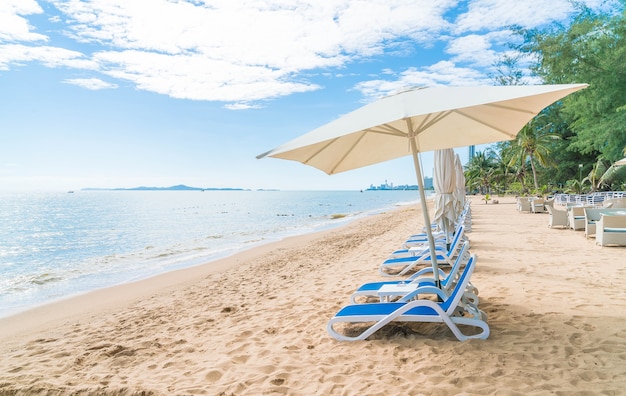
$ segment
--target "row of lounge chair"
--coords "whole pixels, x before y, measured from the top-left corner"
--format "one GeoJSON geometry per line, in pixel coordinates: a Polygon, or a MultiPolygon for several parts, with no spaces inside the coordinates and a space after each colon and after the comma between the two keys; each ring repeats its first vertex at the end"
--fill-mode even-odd
{"type": "Polygon", "coordinates": [[[471,276],[476,266],[477,257],[469,252],[470,243],[464,232],[471,214],[468,201],[465,209],[458,220],[453,239],[448,243],[443,235],[437,235],[436,252],[431,252],[425,234],[412,235],[404,243],[402,248],[391,253],[390,257],[380,265],[379,274],[386,276],[409,276],[403,279],[372,282],[360,285],[350,297],[350,303],[339,310],[326,326],[329,334],[339,341],[364,340],[392,322],[445,323],[455,336],[462,341],[475,338],[486,339],[490,333],[486,314],[478,308],[479,301],[477,288],[470,282],[471,276]],[[438,269],[440,285],[435,282],[431,258],[435,254],[440,265],[448,270],[438,269]]]}

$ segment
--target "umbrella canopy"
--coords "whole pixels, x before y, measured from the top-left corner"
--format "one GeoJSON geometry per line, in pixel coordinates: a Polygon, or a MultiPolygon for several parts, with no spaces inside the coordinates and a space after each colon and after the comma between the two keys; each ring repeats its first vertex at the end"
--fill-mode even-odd
{"type": "MultiPolygon", "coordinates": [[[[317,168],[329,174],[333,174],[412,154],[418,184],[423,215],[431,251],[436,251],[431,231],[418,156],[419,152],[481,144],[514,139],[521,128],[545,107],[575,91],[585,88],[588,84],[564,84],[560,85],[517,86],[440,87],[411,90],[384,98],[364,106],[310,132],[256,157],[272,157],[298,161],[317,168]]],[[[435,280],[438,284],[436,254],[432,258],[435,280]]]]}
{"type": "Polygon", "coordinates": [[[455,173],[456,179],[455,194],[455,206],[457,218],[460,216],[464,208],[465,204],[466,195],[465,190],[465,179],[463,169],[460,158],[457,153],[455,156],[455,173]]]}
{"type": "Polygon", "coordinates": [[[450,241],[450,234],[453,229],[456,218],[455,198],[454,195],[456,188],[456,177],[455,154],[451,148],[434,151],[434,161],[433,184],[435,191],[435,201],[434,205],[435,211],[433,220],[446,236],[446,240],[450,241]]]}
{"type": "Polygon", "coordinates": [[[615,162],[614,165],[619,166],[621,166],[626,165],[626,157],[622,159],[615,162]]]}

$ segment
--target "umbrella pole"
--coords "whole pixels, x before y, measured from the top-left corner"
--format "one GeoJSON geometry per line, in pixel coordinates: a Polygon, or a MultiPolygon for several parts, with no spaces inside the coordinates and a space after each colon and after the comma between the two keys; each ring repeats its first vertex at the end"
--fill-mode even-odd
{"type": "Polygon", "coordinates": [[[433,275],[435,283],[438,288],[441,288],[441,283],[439,278],[438,265],[436,255],[437,257],[434,240],[431,227],[424,190],[423,180],[418,157],[418,153],[415,141],[413,138],[409,138],[417,179],[421,205],[424,218],[425,226],[428,239],[429,248],[431,253],[431,259],[433,270],[433,275]]]}

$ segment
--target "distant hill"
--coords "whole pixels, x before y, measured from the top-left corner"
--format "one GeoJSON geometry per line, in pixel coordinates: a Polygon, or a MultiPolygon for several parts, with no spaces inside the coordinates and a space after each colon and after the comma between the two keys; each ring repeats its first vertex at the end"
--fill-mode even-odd
{"type": "Polygon", "coordinates": [[[149,187],[143,186],[131,188],[83,188],[82,191],[198,191],[212,190],[242,191],[246,189],[240,188],[208,188],[192,187],[184,185],[175,185],[177,186],[165,187],[149,187]]]}

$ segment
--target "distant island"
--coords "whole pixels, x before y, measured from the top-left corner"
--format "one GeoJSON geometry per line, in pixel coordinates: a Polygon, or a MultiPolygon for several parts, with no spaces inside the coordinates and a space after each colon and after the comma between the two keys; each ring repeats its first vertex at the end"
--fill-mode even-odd
{"type": "Polygon", "coordinates": [[[192,187],[184,185],[175,185],[177,186],[165,187],[149,187],[143,186],[131,188],[83,188],[82,191],[249,191],[248,189],[238,188],[216,188],[210,187],[206,188],[196,187],[192,187]]]}

